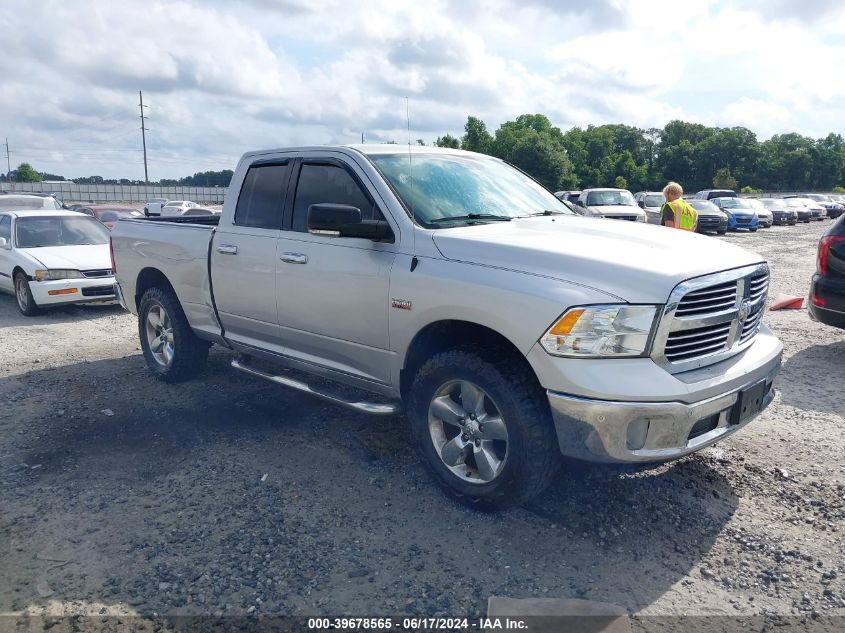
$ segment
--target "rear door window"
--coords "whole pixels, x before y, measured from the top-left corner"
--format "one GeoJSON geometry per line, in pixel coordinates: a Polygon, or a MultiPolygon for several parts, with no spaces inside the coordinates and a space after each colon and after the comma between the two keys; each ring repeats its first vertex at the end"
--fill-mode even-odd
{"type": "Polygon", "coordinates": [[[251,166],[244,180],[237,204],[234,223],[239,226],[269,229],[281,229],[283,203],[290,171],[290,164],[286,162],[273,164],[261,164],[251,166]]]}

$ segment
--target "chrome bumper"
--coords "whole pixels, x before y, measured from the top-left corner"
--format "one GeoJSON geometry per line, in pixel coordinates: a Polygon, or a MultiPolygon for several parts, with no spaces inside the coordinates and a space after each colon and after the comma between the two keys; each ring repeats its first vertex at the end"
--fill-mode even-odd
{"type": "Polygon", "coordinates": [[[588,461],[614,463],[658,462],[676,459],[717,442],[747,425],[757,414],[737,422],[735,409],[741,391],[764,381],[766,386],[760,411],[766,408],[774,398],[772,382],[780,367],[780,362],[762,379],[757,378],[728,393],[690,404],[678,402],[617,402],[588,399],[549,391],[548,396],[561,452],[566,456],[588,461]]]}

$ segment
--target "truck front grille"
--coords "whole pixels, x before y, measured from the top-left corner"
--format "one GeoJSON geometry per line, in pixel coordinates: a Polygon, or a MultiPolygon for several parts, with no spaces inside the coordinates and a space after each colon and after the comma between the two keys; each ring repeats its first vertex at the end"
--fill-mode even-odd
{"type": "Polygon", "coordinates": [[[769,273],[765,263],[694,279],[681,283],[673,290],[667,303],[656,336],[652,358],[672,373],[676,373],[718,362],[741,351],[750,345],[759,329],[766,303],[769,273]]]}

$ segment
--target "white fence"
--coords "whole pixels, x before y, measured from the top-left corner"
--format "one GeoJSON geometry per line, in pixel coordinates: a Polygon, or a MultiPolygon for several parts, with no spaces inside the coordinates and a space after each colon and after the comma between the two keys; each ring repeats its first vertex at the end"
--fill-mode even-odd
{"type": "Polygon", "coordinates": [[[207,204],[223,204],[228,187],[167,187],[148,185],[76,184],[69,181],[54,182],[22,183],[0,182],[0,190],[21,193],[35,192],[54,193],[65,202],[146,202],[153,198],[164,198],[170,200],[187,200],[207,204]]]}

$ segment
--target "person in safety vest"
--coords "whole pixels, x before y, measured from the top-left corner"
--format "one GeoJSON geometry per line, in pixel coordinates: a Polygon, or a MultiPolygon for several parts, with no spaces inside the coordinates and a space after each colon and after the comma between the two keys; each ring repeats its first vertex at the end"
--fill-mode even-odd
{"type": "Polygon", "coordinates": [[[661,209],[660,223],[664,226],[676,228],[689,231],[695,231],[698,217],[698,213],[691,205],[681,198],[683,191],[682,187],[676,182],[670,182],[664,187],[663,192],[666,201],[661,209]]]}

